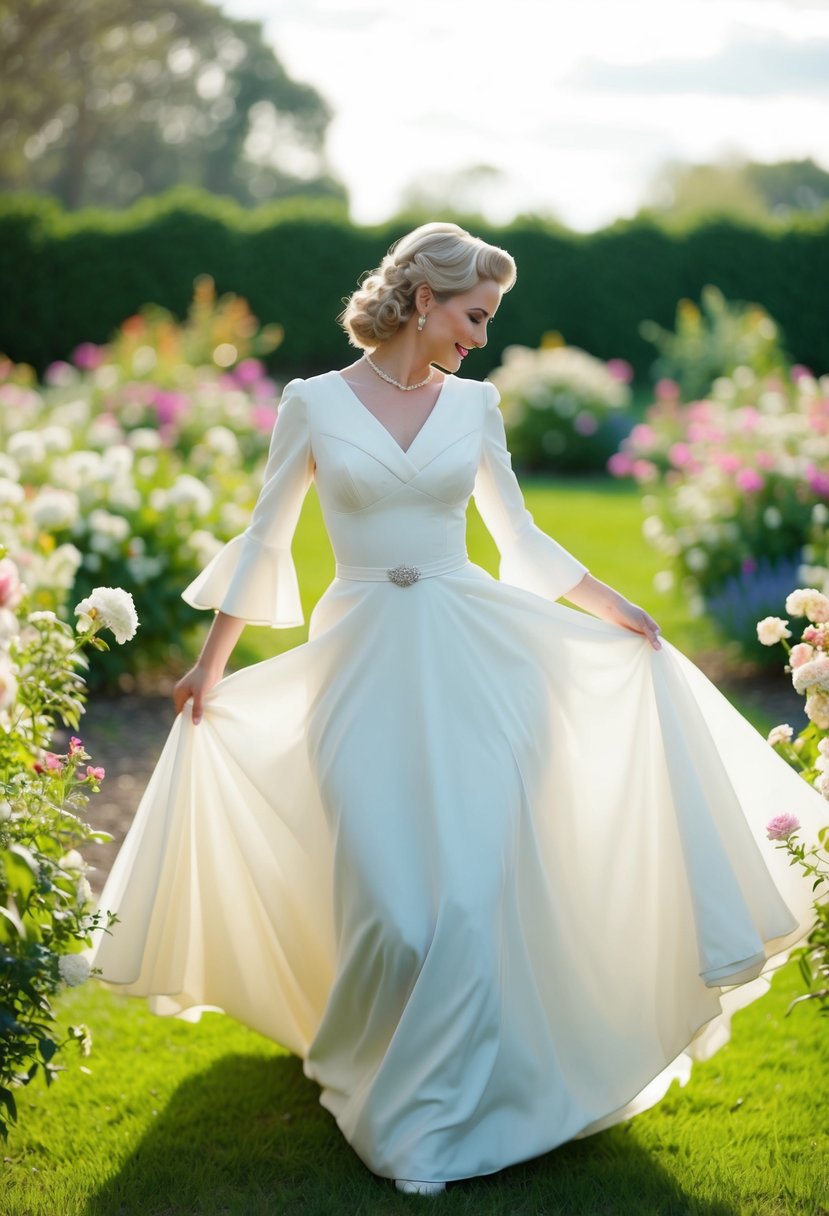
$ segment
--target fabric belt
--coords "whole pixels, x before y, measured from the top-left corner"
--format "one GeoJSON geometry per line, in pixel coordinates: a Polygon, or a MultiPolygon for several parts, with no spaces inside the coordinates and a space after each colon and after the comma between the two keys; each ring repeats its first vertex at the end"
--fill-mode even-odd
{"type": "Polygon", "coordinates": [[[401,587],[408,587],[421,578],[430,577],[458,570],[468,563],[468,556],[466,552],[462,554],[452,555],[418,565],[403,563],[390,568],[382,567],[356,566],[337,563],[335,572],[337,578],[359,581],[390,581],[401,587]]]}

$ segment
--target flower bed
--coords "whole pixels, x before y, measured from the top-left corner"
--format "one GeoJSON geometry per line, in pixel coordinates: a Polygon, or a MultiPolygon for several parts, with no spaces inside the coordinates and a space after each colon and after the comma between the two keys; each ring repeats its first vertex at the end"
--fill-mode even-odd
{"type": "Polygon", "coordinates": [[[272,347],[280,336],[275,329],[261,330],[243,302],[232,296],[216,301],[210,280],[201,280],[187,321],[183,325],[155,307],[127,320],[106,348],[85,343],[74,352],[72,364],[53,364],[39,386],[28,368],[0,363],[0,538],[17,562],[35,603],[58,589],[58,611],[63,610],[70,593],[79,599],[101,580],[130,588],[143,622],[141,646],[126,654],[108,654],[99,674],[111,683],[140,664],[151,668],[184,655],[197,615],[180,600],[180,592],[219,548],[247,524],[276,415],[278,391],[257,355],[272,347]]]}
{"type": "Polygon", "coordinates": [[[662,381],[644,422],[634,428],[608,463],[614,475],[633,477],[645,492],[644,536],[666,556],[666,568],[658,577],[657,586],[666,590],[676,582],[699,611],[708,611],[726,633],[756,658],[767,658],[753,627],[758,616],[772,613],[797,577],[816,522],[826,517],[829,494],[829,377],[816,378],[805,369],[759,378],[749,367],[738,367],[732,376],[718,378],[705,399],[682,404],[676,383],[662,381]]]}

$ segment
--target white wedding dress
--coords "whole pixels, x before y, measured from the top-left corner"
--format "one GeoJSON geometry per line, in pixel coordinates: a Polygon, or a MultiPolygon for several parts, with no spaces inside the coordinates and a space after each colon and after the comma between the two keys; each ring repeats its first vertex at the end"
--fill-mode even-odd
{"type": "Polygon", "coordinates": [[[447,377],[431,414],[405,453],[337,372],[286,386],[263,487],[250,527],[223,549],[184,594],[189,603],[260,623],[292,627],[303,621],[290,545],[304,496],[314,478],[336,558],[337,575],[312,613],[308,643],[224,678],[210,694],[202,724],[194,728],[188,707],[177,720],[100,900],[121,919],[110,935],[97,937],[94,961],[107,981],[149,998],[154,1011],[193,1017],[206,1007],[221,1010],[299,1054],[346,1138],[379,1176],[449,1180],[491,1172],[625,1117],[659,1099],[670,1081],[726,1041],[731,1013],[768,988],[760,973],[774,967],[811,925],[810,885],[765,838],[764,822],[783,811],[795,812],[814,835],[826,805],[670,643],[655,653],[643,638],[554,602],[579,582],[586,568],[533,525],[513,474],[494,386],[447,377]],[[464,518],[471,493],[501,552],[500,582],[466,558],[464,518]]]}

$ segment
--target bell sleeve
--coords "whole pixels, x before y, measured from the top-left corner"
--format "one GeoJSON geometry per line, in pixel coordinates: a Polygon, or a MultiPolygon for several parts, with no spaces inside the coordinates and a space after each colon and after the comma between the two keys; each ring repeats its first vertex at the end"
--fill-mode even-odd
{"type": "Polygon", "coordinates": [[[486,382],[483,386],[486,397],[482,450],[473,493],[476,506],[500,553],[499,577],[502,581],[546,598],[556,600],[575,588],[589,570],[558,543],[538,528],[524,503],[523,495],[513,469],[507,444],[503,419],[499,406],[500,395],[493,384],[486,382]]]}
{"type": "Polygon", "coordinates": [[[296,379],[286,385],[279,407],[268,455],[263,484],[248,526],[243,533],[229,541],[182,593],[182,598],[194,608],[219,610],[249,623],[284,628],[302,625],[304,620],[296,571],[291,552],[291,544],[303,502],[312,479],[314,467],[307,417],[307,408],[301,392],[302,380],[296,379]]]}

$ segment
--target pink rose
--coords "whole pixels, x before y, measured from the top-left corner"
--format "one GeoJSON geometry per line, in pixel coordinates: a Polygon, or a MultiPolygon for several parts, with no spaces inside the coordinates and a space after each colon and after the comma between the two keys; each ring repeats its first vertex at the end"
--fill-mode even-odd
{"type": "Polygon", "coordinates": [[[662,378],[655,384],[655,393],[657,400],[665,402],[675,402],[679,400],[680,394],[679,384],[674,380],[667,378],[662,378]]]}
{"type": "Polygon", "coordinates": [[[2,558],[0,562],[0,606],[13,610],[19,605],[22,597],[23,591],[17,567],[9,558],[2,558]]]}
{"type": "Polygon", "coordinates": [[[783,840],[787,839],[800,828],[800,823],[796,816],[789,813],[785,813],[775,817],[768,822],[766,826],[767,837],[771,840],[783,840]]]}
{"type": "Polygon", "coordinates": [[[799,667],[808,662],[814,657],[814,648],[806,643],[799,643],[792,648],[789,657],[789,661],[790,665],[793,669],[799,667]]]}
{"type": "Polygon", "coordinates": [[[760,474],[754,468],[744,467],[736,474],[735,481],[739,489],[745,492],[757,492],[763,489],[764,484],[764,480],[760,474]]]}
{"type": "Polygon", "coordinates": [[[625,360],[620,358],[612,358],[606,363],[607,370],[612,378],[622,383],[630,383],[633,379],[633,370],[631,364],[625,360]]]}

